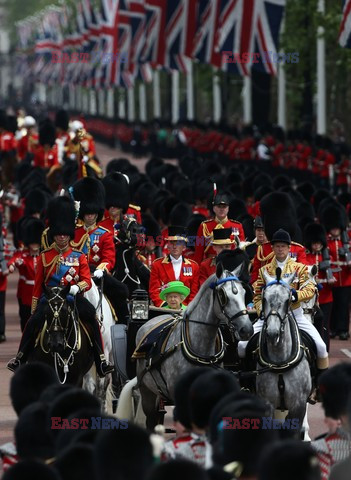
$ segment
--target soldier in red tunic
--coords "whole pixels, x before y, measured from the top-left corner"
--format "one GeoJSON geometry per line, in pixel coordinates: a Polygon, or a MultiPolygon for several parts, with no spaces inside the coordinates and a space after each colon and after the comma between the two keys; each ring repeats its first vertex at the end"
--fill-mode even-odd
{"type": "Polygon", "coordinates": [[[38,143],[38,134],[35,132],[36,122],[34,118],[30,116],[25,116],[23,123],[23,130],[21,133],[21,137],[22,138],[18,139],[17,148],[18,157],[22,162],[27,156],[29,153],[32,157],[35,149],[38,143]]]}
{"type": "Polygon", "coordinates": [[[74,241],[73,246],[84,253],[86,257],[93,276],[97,283],[104,277],[103,289],[114,309],[120,322],[125,322],[128,312],[126,301],[128,294],[128,288],[123,284],[115,279],[111,274],[115,266],[116,257],[116,253],[113,235],[109,230],[99,224],[103,214],[105,205],[105,193],[103,185],[100,180],[89,177],[85,177],[77,181],[72,188],[73,198],[80,203],[78,217],[80,222],[75,231],[74,241]]]}
{"type": "Polygon", "coordinates": [[[151,270],[149,288],[149,295],[154,305],[158,307],[162,305],[159,295],[163,285],[176,280],[182,281],[190,290],[190,294],[184,303],[187,305],[195,296],[198,291],[199,285],[199,269],[198,265],[194,260],[186,259],[181,255],[185,249],[187,240],[185,231],[185,227],[179,226],[170,226],[168,230],[168,235],[167,240],[169,245],[168,247],[170,254],[166,257],[159,258],[154,261],[151,270]]]}
{"type": "Polygon", "coordinates": [[[199,265],[203,259],[216,256],[215,250],[211,246],[211,241],[213,237],[213,230],[220,228],[231,228],[234,235],[238,237],[240,241],[244,241],[245,237],[243,228],[240,222],[228,219],[229,203],[230,203],[228,195],[224,194],[216,194],[213,201],[213,210],[215,214],[215,218],[211,220],[207,220],[201,223],[197,233],[194,259],[199,265]]]}
{"type": "Polygon", "coordinates": [[[321,223],[324,225],[327,232],[327,242],[330,253],[333,259],[332,265],[341,269],[336,275],[337,281],[333,288],[333,306],[331,316],[331,330],[330,335],[333,339],[337,334],[341,340],[347,340],[349,337],[349,307],[351,295],[351,261],[350,242],[346,231],[347,221],[347,216],[344,207],[337,203],[333,203],[322,210],[320,217],[321,223]]]}
{"type": "Polygon", "coordinates": [[[21,364],[25,363],[28,355],[34,344],[36,334],[42,326],[44,322],[42,298],[43,292],[43,285],[50,287],[71,285],[69,294],[76,297],[76,306],[81,320],[89,324],[94,337],[94,355],[97,372],[101,377],[112,371],[113,367],[106,362],[101,335],[94,308],[81,294],[91,288],[91,278],[88,264],[85,255],[81,252],[72,248],[69,240],[74,237],[75,211],[73,202],[68,197],[58,197],[50,201],[47,213],[50,229],[54,242],[50,248],[42,252],[38,261],[32,300],[32,315],[28,321],[22,337],[16,358],[9,362],[8,367],[11,371],[15,371],[21,364]]]}
{"type": "MultiPolygon", "coordinates": [[[[216,252],[216,256],[225,250],[231,250],[236,247],[236,243],[234,237],[232,233],[232,229],[228,228],[224,228],[222,229],[217,229],[213,230],[213,237],[212,246],[216,252]]],[[[199,273],[199,284],[200,286],[206,281],[208,277],[215,273],[216,269],[216,257],[208,258],[201,263],[199,273]]]]}
{"type": "Polygon", "coordinates": [[[41,124],[39,128],[39,143],[34,151],[33,166],[42,168],[48,170],[53,167],[57,168],[59,164],[58,159],[58,152],[56,142],[56,135],[55,128],[51,121],[47,120],[41,124]]]}
{"type": "Polygon", "coordinates": [[[9,272],[12,273],[17,268],[19,272],[19,278],[17,292],[17,296],[19,307],[19,313],[21,325],[21,331],[23,332],[26,324],[31,314],[31,307],[33,295],[34,283],[40,251],[41,236],[45,227],[42,221],[33,217],[26,217],[22,225],[24,249],[18,250],[8,262],[9,272]]]}

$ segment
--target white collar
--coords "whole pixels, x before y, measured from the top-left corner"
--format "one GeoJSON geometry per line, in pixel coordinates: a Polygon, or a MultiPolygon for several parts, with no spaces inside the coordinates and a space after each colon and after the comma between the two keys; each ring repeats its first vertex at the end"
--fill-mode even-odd
{"type": "Polygon", "coordinates": [[[173,264],[177,264],[182,263],[183,259],[181,255],[178,259],[175,259],[171,254],[170,256],[171,261],[173,264]]]}
{"type": "Polygon", "coordinates": [[[286,263],[287,263],[289,256],[289,254],[286,259],[282,262],[279,262],[276,258],[277,264],[277,266],[282,269],[284,268],[286,263]]]}

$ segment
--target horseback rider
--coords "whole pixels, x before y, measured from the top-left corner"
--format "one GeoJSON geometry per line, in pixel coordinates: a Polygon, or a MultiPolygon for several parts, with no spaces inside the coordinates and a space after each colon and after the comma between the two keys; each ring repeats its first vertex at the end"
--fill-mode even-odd
{"type": "Polygon", "coordinates": [[[103,227],[98,224],[103,215],[105,204],[105,193],[103,185],[99,180],[90,177],[86,177],[77,181],[73,186],[73,196],[75,200],[80,202],[80,206],[78,216],[81,222],[76,227],[73,246],[84,253],[87,259],[90,270],[95,281],[99,282],[103,277],[104,283],[103,288],[104,292],[115,311],[120,322],[126,323],[128,314],[129,314],[126,302],[128,295],[128,288],[123,284],[117,280],[110,274],[115,265],[116,254],[113,235],[109,230],[103,227]]]}
{"type": "Polygon", "coordinates": [[[32,314],[25,327],[16,358],[8,363],[7,367],[14,372],[21,364],[25,363],[30,352],[33,348],[37,334],[43,325],[45,319],[43,314],[44,304],[42,300],[43,286],[53,287],[71,285],[69,293],[76,299],[76,306],[81,320],[88,324],[93,335],[94,356],[97,372],[102,377],[113,371],[114,367],[108,364],[105,358],[102,339],[94,308],[81,294],[91,288],[91,277],[86,257],[82,252],[75,250],[71,247],[70,240],[74,238],[75,222],[75,210],[73,201],[66,197],[58,197],[51,200],[48,207],[47,214],[50,231],[54,241],[50,247],[42,252],[38,260],[33,293],[32,308],[32,314]]]}
{"type": "MultiPolygon", "coordinates": [[[[253,284],[254,290],[254,296],[253,300],[259,319],[254,325],[254,333],[260,332],[264,323],[264,319],[260,317],[262,309],[262,289],[266,284],[264,273],[267,273],[271,277],[275,277],[277,267],[281,268],[282,272],[282,280],[287,276],[295,272],[296,278],[291,285],[292,289],[291,305],[294,316],[300,329],[305,331],[311,336],[315,343],[317,350],[317,376],[328,368],[328,355],[325,343],[312,323],[307,321],[299,302],[309,300],[315,294],[315,286],[309,279],[307,266],[293,260],[289,255],[291,240],[290,234],[281,228],[273,234],[271,242],[274,255],[270,263],[260,268],[257,281],[253,284]]],[[[247,342],[240,341],[238,345],[238,353],[241,358],[245,357],[245,351],[247,342]]]]}

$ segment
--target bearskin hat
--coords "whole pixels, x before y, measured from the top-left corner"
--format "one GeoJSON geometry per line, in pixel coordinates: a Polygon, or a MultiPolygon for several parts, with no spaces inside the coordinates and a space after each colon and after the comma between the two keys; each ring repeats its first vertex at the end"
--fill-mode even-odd
{"type": "Polygon", "coordinates": [[[334,366],[325,372],[320,376],[319,383],[320,392],[322,397],[322,402],[325,413],[325,416],[338,419],[347,413],[348,398],[349,398],[351,391],[351,364],[345,363],[341,363],[334,366]]]}
{"type": "Polygon", "coordinates": [[[91,177],[84,177],[76,182],[73,186],[73,194],[74,200],[80,202],[80,207],[78,217],[83,220],[85,214],[98,214],[97,221],[98,223],[103,217],[105,206],[105,190],[101,181],[91,177]]]}
{"type": "Polygon", "coordinates": [[[56,132],[54,124],[48,119],[47,119],[42,123],[40,124],[39,129],[39,141],[40,145],[48,145],[52,146],[55,144],[56,138],[56,132]]]}
{"type": "Polygon", "coordinates": [[[183,202],[180,202],[174,206],[170,212],[169,221],[171,225],[186,225],[188,222],[192,214],[192,212],[191,208],[188,204],[183,202]]]}
{"type": "Polygon", "coordinates": [[[36,190],[31,190],[25,198],[25,208],[24,215],[42,214],[45,210],[47,206],[48,202],[48,195],[40,189],[34,189],[36,190]]]}
{"type": "Polygon", "coordinates": [[[108,175],[113,172],[117,172],[126,173],[129,169],[131,165],[129,160],[125,158],[120,158],[118,159],[113,159],[109,161],[106,167],[106,175],[108,175]]]}
{"type": "Polygon", "coordinates": [[[303,242],[306,248],[310,251],[312,251],[311,247],[312,243],[321,242],[324,248],[326,248],[327,244],[326,232],[324,227],[320,224],[314,223],[310,223],[305,226],[303,233],[303,242]]]}
{"type": "Polygon", "coordinates": [[[306,201],[310,202],[312,197],[313,197],[315,190],[315,189],[314,185],[310,182],[306,181],[299,184],[296,189],[305,199],[306,201]]]}
{"type": "Polygon", "coordinates": [[[56,128],[59,128],[65,131],[67,131],[69,126],[69,116],[67,111],[65,110],[59,110],[56,112],[55,119],[55,124],[56,128]]]}
{"type": "Polygon", "coordinates": [[[0,110],[0,128],[6,130],[7,130],[8,126],[8,118],[5,111],[4,110],[0,110]]]}
{"type": "Polygon", "coordinates": [[[110,173],[102,179],[102,183],[105,188],[105,206],[107,210],[111,207],[115,207],[122,208],[124,214],[127,210],[130,202],[130,196],[129,183],[125,175],[121,173],[115,171],[110,173]]]}
{"type": "Polygon", "coordinates": [[[260,202],[260,207],[261,215],[266,235],[269,241],[275,232],[280,229],[286,230],[290,235],[293,240],[295,238],[296,228],[296,214],[293,202],[287,193],[279,192],[273,192],[263,197],[260,202]]]}
{"type": "Polygon", "coordinates": [[[161,230],[159,224],[158,224],[153,216],[148,214],[143,214],[142,217],[142,223],[145,229],[145,234],[146,238],[150,236],[154,238],[154,241],[160,234],[161,236],[161,230]]]}
{"type": "Polygon", "coordinates": [[[241,216],[247,214],[247,210],[246,205],[244,201],[238,198],[230,198],[228,217],[232,219],[236,220],[241,216]]]}
{"type": "Polygon", "coordinates": [[[304,201],[296,207],[296,212],[298,220],[305,217],[309,217],[313,219],[316,217],[313,205],[310,202],[304,201]]]}
{"type": "Polygon", "coordinates": [[[44,223],[38,219],[33,217],[29,217],[23,226],[23,242],[25,245],[36,244],[40,245],[41,241],[41,237],[45,227],[44,223]]]}
{"type": "Polygon", "coordinates": [[[329,205],[323,209],[320,213],[320,221],[324,226],[327,232],[329,232],[334,228],[339,228],[342,230],[346,229],[347,223],[347,216],[346,211],[344,207],[340,205],[335,203],[334,205],[329,205]]]}
{"type": "Polygon", "coordinates": [[[32,459],[25,459],[27,460],[22,460],[15,464],[9,469],[5,473],[2,480],[36,480],[40,478],[42,480],[60,480],[61,478],[57,471],[52,468],[51,466],[47,465],[41,461],[32,459]]]}
{"type": "Polygon", "coordinates": [[[70,198],[61,196],[54,198],[49,202],[47,210],[47,217],[51,236],[53,237],[57,235],[67,235],[73,240],[75,233],[75,217],[76,215],[74,203],[70,198]]]}
{"type": "Polygon", "coordinates": [[[206,217],[200,214],[192,214],[189,219],[186,225],[188,232],[189,237],[191,236],[195,237],[197,235],[198,229],[201,223],[206,220],[206,217]]]}

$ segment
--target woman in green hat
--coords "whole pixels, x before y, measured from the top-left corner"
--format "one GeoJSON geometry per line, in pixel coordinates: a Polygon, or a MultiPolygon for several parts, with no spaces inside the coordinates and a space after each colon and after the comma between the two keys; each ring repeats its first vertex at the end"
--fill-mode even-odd
{"type": "Polygon", "coordinates": [[[172,281],[167,284],[163,285],[160,293],[160,297],[165,303],[162,304],[162,307],[171,309],[180,310],[184,310],[187,308],[182,303],[189,294],[191,290],[186,286],[185,286],[183,282],[179,281],[172,281]]]}

